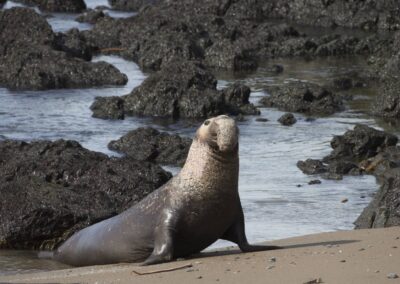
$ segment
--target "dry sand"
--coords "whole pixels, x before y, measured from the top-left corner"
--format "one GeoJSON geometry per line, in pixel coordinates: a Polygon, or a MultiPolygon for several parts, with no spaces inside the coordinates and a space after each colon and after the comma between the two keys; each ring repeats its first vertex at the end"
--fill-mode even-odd
{"type": "Polygon", "coordinates": [[[164,264],[142,267],[132,264],[125,264],[87,267],[30,274],[22,274],[4,277],[0,277],[0,282],[21,283],[163,283],[239,283],[243,284],[262,283],[351,283],[400,283],[400,278],[390,280],[388,276],[391,272],[400,276],[400,227],[366,230],[343,231],[310,235],[271,242],[275,244],[285,246],[282,250],[260,252],[254,253],[240,253],[236,250],[223,250],[213,253],[205,253],[193,259],[182,260],[164,264]],[[191,263],[193,267],[180,269],[170,272],[162,272],[145,275],[137,275],[132,271],[145,272],[152,272],[172,268],[177,268],[191,263]]]}

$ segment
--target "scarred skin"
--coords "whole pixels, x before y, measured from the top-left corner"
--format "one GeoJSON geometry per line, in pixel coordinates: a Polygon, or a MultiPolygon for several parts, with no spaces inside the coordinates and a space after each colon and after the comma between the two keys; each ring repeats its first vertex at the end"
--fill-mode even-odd
{"type": "Polygon", "coordinates": [[[275,246],[253,246],[248,244],[245,234],[244,218],[238,191],[239,160],[238,155],[238,130],[234,120],[226,116],[219,116],[205,121],[197,131],[189,152],[186,163],[178,175],[134,206],[118,215],[88,227],[76,233],[57,249],[53,255],[53,259],[75,266],[80,266],[126,262],[141,262],[145,265],[165,262],[177,258],[200,252],[218,239],[224,239],[237,243],[241,250],[246,252],[275,249],[280,248],[275,246]]]}

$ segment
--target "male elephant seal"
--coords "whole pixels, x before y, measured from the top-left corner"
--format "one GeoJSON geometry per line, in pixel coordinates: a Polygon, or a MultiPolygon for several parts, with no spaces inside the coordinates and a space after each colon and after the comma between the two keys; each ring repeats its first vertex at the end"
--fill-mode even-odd
{"type": "Polygon", "coordinates": [[[277,249],[277,246],[254,246],[249,244],[246,239],[243,213],[238,192],[239,159],[238,154],[238,129],[234,120],[224,115],[206,120],[198,130],[191,146],[186,163],[178,175],[135,205],[118,215],[88,227],[76,233],[57,249],[53,255],[53,259],[75,266],[106,264],[122,262],[139,262],[144,260],[144,264],[153,264],[168,261],[174,258],[183,257],[199,252],[210,245],[218,239],[223,239],[231,241],[237,244],[241,250],[245,252],[277,249]]]}

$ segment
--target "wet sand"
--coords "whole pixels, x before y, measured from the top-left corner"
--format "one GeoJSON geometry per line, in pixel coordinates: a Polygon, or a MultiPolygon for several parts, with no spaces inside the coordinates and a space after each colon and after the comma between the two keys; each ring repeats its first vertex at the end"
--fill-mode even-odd
{"type": "Polygon", "coordinates": [[[216,252],[204,253],[192,259],[180,260],[165,264],[142,267],[135,264],[125,264],[85,267],[47,272],[0,277],[0,282],[19,283],[184,283],[355,283],[400,283],[400,278],[391,279],[395,274],[400,276],[400,226],[392,228],[344,231],[316,234],[274,241],[273,244],[285,246],[282,250],[260,252],[254,253],[239,253],[236,248],[223,249],[216,252]],[[159,272],[163,269],[178,269],[170,272],[159,272]],[[141,273],[151,272],[151,274],[139,275],[133,271],[141,273]],[[192,267],[180,268],[191,264],[192,267]]]}

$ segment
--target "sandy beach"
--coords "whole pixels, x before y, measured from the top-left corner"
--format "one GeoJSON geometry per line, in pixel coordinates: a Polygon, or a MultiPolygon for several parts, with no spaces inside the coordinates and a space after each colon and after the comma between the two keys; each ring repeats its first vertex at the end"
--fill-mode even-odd
{"type": "Polygon", "coordinates": [[[251,253],[240,253],[235,247],[212,252],[204,253],[191,259],[181,260],[163,264],[144,267],[133,264],[126,264],[86,267],[39,273],[13,275],[0,278],[0,282],[11,283],[361,283],[400,283],[400,278],[395,277],[400,274],[400,227],[393,228],[343,231],[309,235],[275,241],[270,243],[286,247],[282,250],[251,253]],[[177,269],[171,272],[163,270],[177,269]]]}

